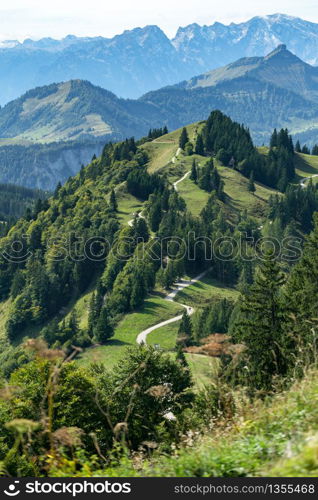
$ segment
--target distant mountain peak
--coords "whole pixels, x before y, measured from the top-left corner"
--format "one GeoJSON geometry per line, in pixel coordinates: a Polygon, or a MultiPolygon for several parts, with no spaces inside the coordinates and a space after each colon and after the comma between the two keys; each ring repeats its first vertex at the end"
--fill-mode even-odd
{"type": "Polygon", "coordinates": [[[264,58],[268,59],[274,56],[279,53],[288,51],[287,46],[286,44],[281,44],[279,45],[264,58]]]}

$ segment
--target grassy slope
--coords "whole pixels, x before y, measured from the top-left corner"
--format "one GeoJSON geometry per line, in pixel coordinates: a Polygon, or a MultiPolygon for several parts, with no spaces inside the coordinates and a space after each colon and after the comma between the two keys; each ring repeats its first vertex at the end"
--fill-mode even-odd
{"type": "MultiPolygon", "coordinates": [[[[174,182],[191,169],[193,158],[195,158],[198,164],[203,165],[206,160],[204,156],[195,155],[186,157],[182,151],[176,158],[175,154],[178,148],[178,142],[180,134],[180,129],[179,129],[142,146],[150,155],[149,171],[154,172],[161,171],[167,173],[170,182],[174,182]]],[[[216,162],[218,168],[225,185],[224,190],[227,196],[227,204],[229,208],[235,211],[246,208],[251,215],[259,216],[267,201],[271,194],[275,193],[276,191],[255,182],[256,190],[255,194],[250,193],[247,188],[248,184],[248,180],[235,170],[222,166],[216,162]]],[[[194,215],[198,215],[206,203],[209,195],[187,178],[183,182],[178,184],[178,190],[181,196],[185,199],[188,209],[194,215]]],[[[194,142],[197,133],[201,126],[198,122],[187,127],[189,138],[194,142]]]]}
{"type": "MultiPolygon", "coordinates": [[[[174,316],[180,311],[179,306],[163,301],[161,297],[151,296],[146,302],[142,309],[132,314],[126,315],[116,329],[114,337],[107,345],[89,349],[82,355],[81,362],[88,362],[95,359],[101,360],[109,366],[113,366],[121,357],[125,348],[134,343],[139,332],[156,323],[174,316]]],[[[207,159],[196,155],[187,158],[182,152],[175,158],[181,129],[175,131],[143,145],[150,157],[149,168],[150,172],[160,171],[168,174],[168,178],[172,182],[178,179],[190,169],[194,157],[200,165],[207,159]],[[170,161],[175,157],[174,162],[170,161]]],[[[256,197],[247,191],[247,180],[238,173],[232,170],[218,165],[220,172],[225,183],[225,191],[228,196],[229,204],[234,208],[242,208],[246,206],[251,212],[260,195],[261,203],[269,197],[271,190],[257,186],[256,197]]],[[[197,306],[217,295],[221,297],[230,296],[234,298],[237,294],[236,290],[227,289],[216,282],[207,278],[199,283],[190,287],[179,295],[177,300],[197,306]]],[[[178,185],[178,190],[185,200],[189,210],[197,216],[208,200],[208,193],[198,188],[191,180],[187,179],[178,185]]],[[[134,213],[142,209],[142,202],[126,191],[125,184],[121,184],[116,190],[119,209],[119,218],[124,225],[132,218],[134,213]]],[[[148,340],[149,344],[160,344],[161,348],[170,349],[174,348],[179,323],[174,323],[156,331],[149,335],[148,340]]],[[[87,324],[89,303],[92,290],[91,288],[76,302],[71,304],[65,312],[67,316],[74,307],[78,312],[81,327],[85,328],[87,324]]],[[[200,122],[186,127],[191,141],[194,142],[197,133],[201,126],[200,122]]],[[[3,314],[0,308],[0,329],[3,330],[7,314],[7,306],[3,305],[3,314]]],[[[199,365],[203,364],[202,355],[198,361],[199,365]]],[[[37,333],[30,331],[28,335],[32,336],[37,333]]],[[[192,364],[194,367],[195,357],[192,364]]]]}
{"type": "MultiPolygon", "coordinates": [[[[298,181],[303,178],[309,177],[313,175],[318,175],[318,156],[309,155],[300,153],[296,153],[295,158],[295,168],[298,181]]],[[[268,153],[268,147],[262,147],[258,148],[259,152],[265,155],[269,154],[268,153]]]]}
{"type": "Polygon", "coordinates": [[[196,307],[204,305],[204,303],[210,302],[212,298],[218,297],[219,298],[225,298],[235,300],[238,298],[239,293],[236,289],[228,287],[214,279],[208,276],[207,276],[198,282],[179,292],[176,299],[182,303],[196,307]]]}
{"type": "Polygon", "coordinates": [[[161,321],[168,319],[181,313],[182,309],[179,305],[166,301],[161,297],[157,295],[151,295],[145,302],[142,308],[138,311],[125,315],[116,328],[114,336],[108,344],[104,346],[100,346],[86,350],[81,357],[81,362],[85,363],[97,360],[104,363],[111,368],[123,355],[126,348],[131,345],[135,345],[137,335],[142,331],[161,321]]]}
{"type": "Polygon", "coordinates": [[[120,185],[116,190],[116,194],[118,206],[118,215],[121,223],[125,224],[133,218],[133,214],[141,210],[143,205],[143,202],[129,193],[128,193],[125,185],[120,185]]]}
{"type": "MultiPolygon", "coordinates": [[[[298,179],[309,177],[314,175],[318,175],[318,156],[307,155],[305,154],[297,153],[296,158],[296,172],[298,179]]],[[[314,178],[313,181],[315,184],[318,180],[318,178],[314,178]]]]}
{"type": "MultiPolygon", "coordinates": [[[[171,161],[175,154],[179,146],[179,139],[181,132],[181,128],[176,130],[158,138],[151,142],[146,143],[142,146],[148,154],[150,159],[148,171],[152,173],[162,169],[168,165],[171,161]]],[[[186,127],[190,141],[194,141],[197,134],[201,127],[200,123],[195,123],[186,127]]]]}
{"type": "MultiPolygon", "coordinates": [[[[82,357],[82,361],[86,362],[97,359],[111,366],[121,358],[123,352],[127,345],[134,344],[138,333],[157,322],[167,319],[175,315],[175,306],[170,310],[163,311],[161,307],[151,311],[148,307],[149,298],[145,305],[147,311],[146,318],[143,309],[125,317],[116,330],[114,337],[109,344],[87,350],[82,357]]],[[[180,129],[141,146],[147,151],[150,158],[148,171],[166,173],[171,183],[183,176],[190,168],[194,157],[198,164],[203,164],[207,158],[197,155],[186,157],[182,152],[175,158],[180,134],[180,129]]],[[[217,165],[225,183],[225,191],[228,197],[228,204],[231,209],[236,210],[246,207],[251,213],[256,214],[254,209],[256,204],[265,205],[268,198],[273,191],[258,184],[255,196],[247,191],[247,180],[239,173],[228,168],[217,165]]],[[[235,299],[238,294],[236,290],[225,287],[212,278],[205,278],[200,282],[179,293],[176,300],[196,307],[203,304],[213,297],[225,297],[235,299]]],[[[209,195],[187,178],[182,183],[178,183],[178,191],[185,200],[189,210],[194,215],[198,215],[206,203],[209,195]]],[[[142,202],[128,193],[122,184],[116,191],[119,207],[120,218],[124,224],[133,217],[133,213],[142,209],[142,202]]],[[[175,345],[179,324],[174,323],[157,330],[149,335],[147,341],[150,345],[159,344],[162,349],[172,350],[175,345]]],[[[189,137],[193,142],[201,124],[194,124],[187,127],[189,137]]],[[[202,357],[193,359],[192,368],[194,369],[195,362],[202,366],[202,357]]]]}
{"type": "Polygon", "coordinates": [[[303,381],[297,383],[289,390],[264,403],[259,400],[253,404],[249,404],[242,398],[237,399],[238,413],[233,419],[232,423],[227,419],[227,426],[219,425],[200,438],[194,445],[185,447],[172,457],[157,456],[152,463],[146,462],[143,470],[136,471],[127,463],[116,469],[104,471],[115,477],[128,475],[175,477],[213,477],[244,476],[317,477],[318,473],[318,371],[309,373],[303,381]]]}

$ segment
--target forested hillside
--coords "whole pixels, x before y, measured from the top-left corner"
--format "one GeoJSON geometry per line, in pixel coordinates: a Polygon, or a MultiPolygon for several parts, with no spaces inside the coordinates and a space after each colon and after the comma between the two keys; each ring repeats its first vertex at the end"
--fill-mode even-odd
{"type": "MultiPolygon", "coordinates": [[[[139,469],[173,450],[188,445],[187,437],[194,431],[203,434],[212,421],[221,424],[238,414],[242,393],[250,404],[289,387],[297,378],[301,378],[316,359],[316,338],[317,268],[318,191],[314,180],[318,167],[313,156],[298,152],[287,129],[274,130],[268,149],[255,149],[249,130],[216,110],[207,119],[168,134],[166,129],[153,129],[139,142],[131,138],[115,144],[106,144],[101,154],[63,185],[59,184],[52,197],[37,204],[35,210],[27,212],[0,241],[0,280],[1,378],[3,399],[0,413],[2,469],[18,475],[93,475],[125,463],[130,475],[135,464],[129,460],[139,452],[139,469]],[[32,434],[32,447],[25,446],[32,434]]],[[[242,457],[233,455],[231,471],[224,467],[224,475],[236,475],[242,457]]],[[[242,475],[254,474],[256,468],[246,467],[242,475]]],[[[283,452],[283,445],[274,452],[278,461],[283,452]]],[[[259,453],[257,469],[263,464],[259,453]]]]}

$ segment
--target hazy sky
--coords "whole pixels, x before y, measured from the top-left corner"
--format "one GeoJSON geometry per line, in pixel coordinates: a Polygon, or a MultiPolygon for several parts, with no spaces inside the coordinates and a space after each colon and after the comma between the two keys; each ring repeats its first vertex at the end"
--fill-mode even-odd
{"type": "Polygon", "coordinates": [[[202,24],[211,24],[216,21],[227,23],[244,21],[256,15],[265,15],[279,12],[301,17],[311,21],[318,22],[318,5],[316,0],[279,0],[267,0],[261,3],[254,0],[227,0],[223,1],[199,0],[190,1],[184,0],[103,0],[0,0],[0,39],[17,39],[22,40],[28,37],[39,38],[45,36],[60,38],[68,34],[110,37],[123,31],[138,26],[144,26],[148,24],[158,24],[171,38],[175,33],[177,28],[195,22],[202,24]]]}

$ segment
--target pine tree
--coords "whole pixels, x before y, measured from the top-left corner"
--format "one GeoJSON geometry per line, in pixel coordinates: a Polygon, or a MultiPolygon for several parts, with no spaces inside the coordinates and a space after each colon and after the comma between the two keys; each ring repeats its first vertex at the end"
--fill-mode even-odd
{"type": "Polygon", "coordinates": [[[191,319],[187,311],[188,310],[185,310],[182,316],[181,322],[178,330],[178,334],[177,343],[186,346],[190,345],[192,337],[192,326],[191,319]]]}
{"type": "Polygon", "coordinates": [[[187,130],[185,127],[182,130],[179,140],[179,147],[184,150],[185,146],[189,140],[187,130]]]}
{"type": "Polygon", "coordinates": [[[118,208],[118,205],[115,192],[114,189],[112,189],[110,195],[109,205],[111,210],[114,212],[117,212],[118,208]]]}
{"type": "Polygon", "coordinates": [[[195,147],[195,153],[199,155],[204,155],[204,146],[203,139],[201,134],[198,134],[195,147]]]}
{"type": "Polygon", "coordinates": [[[298,139],[295,146],[295,151],[299,153],[301,152],[301,147],[300,142],[298,139]]]}
{"type": "Polygon", "coordinates": [[[309,155],[310,155],[310,151],[308,147],[306,146],[308,145],[304,145],[301,152],[304,154],[309,155]]]}
{"type": "Polygon", "coordinates": [[[94,329],[94,337],[97,343],[105,343],[108,339],[112,337],[113,333],[113,328],[110,321],[109,313],[105,305],[102,309],[94,329]]]}
{"type": "Polygon", "coordinates": [[[312,155],[318,156],[318,145],[316,144],[315,144],[312,150],[312,155]]]}
{"type": "Polygon", "coordinates": [[[78,334],[80,330],[79,325],[78,313],[77,313],[76,309],[73,309],[68,323],[68,327],[72,333],[72,337],[74,337],[78,334]]]}
{"type": "Polygon", "coordinates": [[[186,357],[181,344],[179,342],[177,345],[176,351],[177,349],[176,356],[176,360],[185,367],[189,367],[188,363],[186,359],[186,357]]]}
{"type": "Polygon", "coordinates": [[[202,169],[201,172],[198,182],[199,187],[204,190],[208,192],[211,192],[213,188],[212,178],[213,164],[213,159],[211,158],[205,165],[202,169]]]}
{"type": "Polygon", "coordinates": [[[58,183],[55,189],[54,194],[54,198],[57,199],[58,197],[59,192],[62,186],[60,181],[59,183],[58,181],[58,183]]]}
{"type": "Polygon", "coordinates": [[[194,158],[192,162],[192,167],[190,177],[191,180],[195,182],[193,183],[197,183],[198,174],[197,173],[196,162],[194,158]]]}
{"type": "Polygon", "coordinates": [[[143,278],[139,273],[135,273],[132,277],[132,285],[130,299],[130,307],[131,311],[136,309],[142,305],[146,294],[146,290],[143,278]]]}
{"type": "Polygon", "coordinates": [[[271,137],[270,143],[270,147],[273,148],[278,146],[278,136],[277,129],[275,128],[273,133],[271,137]]]}
{"type": "Polygon", "coordinates": [[[243,363],[247,369],[242,366],[239,376],[245,377],[245,382],[255,389],[271,390],[274,375],[286,375],[287,367],[285,352],[286,340],[283,333],[284,315],[285,311],[283,305],[281,295],[281,289],[285,279],[273,254],[269,252],[257,271],[254,283],[251,287],[249,293],[242,296],[239,307],[240,311],[237,324],[234,328],[234,340],[245,345],[247,349],[247,358],[243,363]]]}
{"type": "Polygon", "coordinates": [[[248,295],[251,286],[253,282],[253,271],[252,262],[248,260],[247,260],[243,262],[243,266],[241,271],[237,285],[237,288],[242,295],[248,295]]]}
{"type": "Polygon", "coordinates": [[[318,212],[314,216],[314,229],[306,239],[302,256],[299,261],[292,269],[285,291],[287,305],[290,312],[291,320],[289,326],[289,332],[295,332],[295,336],[299,339],[298,343],[301,344],[302,354],[312,355],[313,361],[315,351],[318,347],[317,342],[317,308],[318,286],[318,212]],[[313,339],[316,334],[316,340],[313,339]]]}
{"type": "Polygon", "coordinates": [[[93,335],[93,331],[96,320],[95,301],[95,292],[93,292],[89,305],[88,322],[88,332],[91,337],[93,335]]]}
{"type": "Polygon", "coordinates": [[[254,182],[254,173],[252,170],[251,172],[248,184],[248,191],[253,193],[257,190],[256,189],[254,182]]]}

